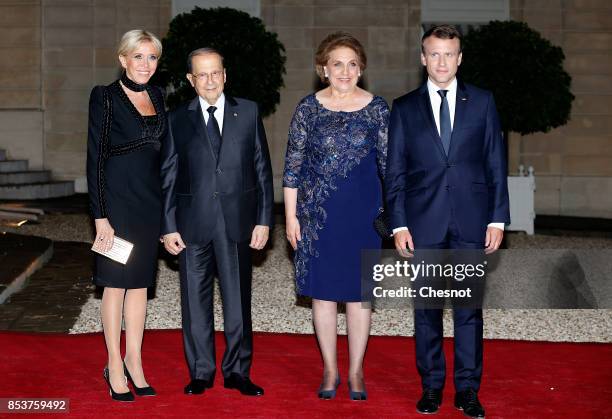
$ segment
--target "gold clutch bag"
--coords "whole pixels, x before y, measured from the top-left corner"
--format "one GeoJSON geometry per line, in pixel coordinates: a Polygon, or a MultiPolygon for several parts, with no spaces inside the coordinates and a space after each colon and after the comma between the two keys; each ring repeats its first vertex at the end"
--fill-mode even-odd
{"type": "Polygon", "coordinates": [[[101,249],[97,247],[97,242],[93,243],[91,250],[95,252],[111,259],[125,265],[126,264],[134,246],[133,244],[125,240],[115,236],[113,241],[113,245],[110,250],[106,251],[101,249]]]}

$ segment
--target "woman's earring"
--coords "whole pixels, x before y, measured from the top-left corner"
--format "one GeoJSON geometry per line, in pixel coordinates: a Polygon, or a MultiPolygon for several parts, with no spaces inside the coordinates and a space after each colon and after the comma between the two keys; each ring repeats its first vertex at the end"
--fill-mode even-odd
{"type": "Polygon", "coordinates": [[[324,67],[324,77],[327,78],[328,78],[328,74],[326,69],[324,67]]]}

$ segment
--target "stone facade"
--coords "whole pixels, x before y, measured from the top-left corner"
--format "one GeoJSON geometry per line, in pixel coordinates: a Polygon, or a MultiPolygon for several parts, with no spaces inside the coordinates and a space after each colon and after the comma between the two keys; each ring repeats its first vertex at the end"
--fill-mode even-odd
{"type": "MultiPolygon", "coordinates": [[[[145,28],[163,37],[172,13],[172,0],[0,0],[0,49],[6,58],[0,65],[0,148],[7,148],[12,158],[29,158],[31,168],[50,168],[58,179],[73,179],[84,176],[88,99],[91,86],[108,83],[118,76],[118,67],[115,48],[121,35],[128,29],[145,28]]],[[[612,57],[609,52],[612,45],[612,5],[606,0],[509,0],[511,19],[525,21],[554,43],[563,47],[566,55],[566,68],[573,78],[572,90],[576,97],[570,123],[547,134],[510,137],[510,167],[512,173],[520,163],[534,166],[537,178],[536,209],[538,213],[612,218],[612,57]]],[[[287,72],[277,113],[265,120],[273,163],[277,201],[282,200],[281,181],[288,125],[297,102],[318,87],[313,61],[316,47],[327,34],[340,29],[353,33],[365,46],[369,60],[364,79],[366,88],[389,101],[421,84],[422,74],[419,58],[421,29],[421,0],[260,0],[261,17],[270,30],[277,32],[287,51],[287,72]]]]}
{"type": "Polygon", "coordinates": [[[612,3],[606,0],[511,0],[511,17],[515,20],[523,20],[554,44],[562,47],[566,56],[565,68],[572,77],[572,91],[576,98],[573,104],[571,119],[567,125],[549,132],[525,136],[511,135],[510,167],[515,168],[519,164],[532,165],[535,170],[537,186],[536,195],[536,213],[542,214],[612,218],[612,54],[612,3]]]}
{"type": "Polygon", "coordinates": [[[42,168],[51,169],[56,179],[74,179],[84,176],[85,168],[88,100],[91,89],[95,84],[107,84],[117,78],[119,68],[115,49],[122,34],[129,29],[145,28],[162,37],[165,33],[170,19],[171,0],[1,0],[0,5],[0,48],[6,58],[0,66],[0,148],[6,148],[11,158],[30,159],[30,168],[38,169],[42,168]]]}
{"type": "Polygon", "coordinates": [[[30,168],[41,169],[44,164],[44,156],[41,67],[41,18],[40,1],[31,0],[13,1],[0,1],[0,51],[4,58],[0,64],[0,147],[8,150],[11,158],[29,158],[30,168]]]}
{"type": "Polygon", "coordinates": [[[314,71],[314,56],[317,46],[326,35],[338,30],[345,30],[357,37],[367,50],[368,66],[364,73],[364,87],[372,92],[385,98],[390,103],[395,97],[418,86],[422,76],[419,58],[421,32],[420,27],[420,0],[377,1],[373,0],[263,0],[261,10],[263,20],[268,28],[276,32],[286,49],[287,56],[285,86],[281,92],[281,102],[276,113],[265,122],[270,145],[275,182],[275,197],[282,201],[282,175],[288,128],[294,109],[301,98],[314,91],[318,86],[318,78],[314,71]]]}

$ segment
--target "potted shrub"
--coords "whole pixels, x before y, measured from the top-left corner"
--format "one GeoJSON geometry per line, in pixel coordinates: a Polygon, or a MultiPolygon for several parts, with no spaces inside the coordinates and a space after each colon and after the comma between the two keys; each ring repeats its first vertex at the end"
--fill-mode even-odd
{"type": "Polygon", "coordinates": [[[187,66],[186,61],[189,53],[197,48],[210,47],[217,49],[223,56],[227,74],[227,83],[224,90],[229,94],[258,102],[263,117],[272,114],[280,100],[279,90],[283,85],[283,74],[285,74],[285,49],[275,33],[267,31],[261,19],[251,16],[244,12],[229,8],[220,8],[204,9],[197,7],[189,13],[179,14],[171,21],[167,35],[162,41],[164,50],[154,82],[168,89],[167,103],[170,108],[195,96],[195,92],[186,78],[187,66]]]}

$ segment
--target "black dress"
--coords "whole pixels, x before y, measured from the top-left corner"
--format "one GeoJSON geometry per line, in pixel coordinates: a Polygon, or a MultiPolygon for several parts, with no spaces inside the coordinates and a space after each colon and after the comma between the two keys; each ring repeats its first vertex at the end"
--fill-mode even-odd
{"type": "Polygon", "coordinates": [[[129,289],[150,287],[154,282],[157,271],[157,260],[162,209],[161,196],[160,162],[159,153],[162,139],[167,131],[165,114],[161,92],[156,88],[147,86],[147,91],[156,111],[156,115],[143,117],[128,98],[117,80],[108,86],[95,86],[91,93],[89,107],[87,170],[88,188],[91,211],[94,218],[108,218],[116,236],[133,243],[134,247],[126,266],[96,253],[96,265],[92,282],[98,286],[129,289]]]}

